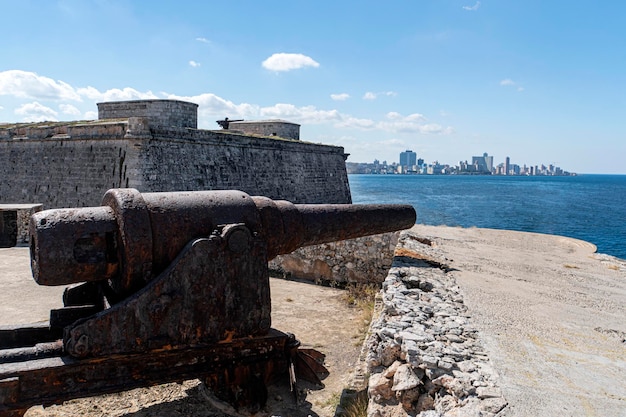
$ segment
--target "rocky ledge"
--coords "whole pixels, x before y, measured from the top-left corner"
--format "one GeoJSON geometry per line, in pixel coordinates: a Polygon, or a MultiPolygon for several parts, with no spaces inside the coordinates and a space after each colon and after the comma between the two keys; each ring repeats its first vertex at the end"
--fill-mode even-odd
{"type": "Polygon", "coordinates": [[[508,405],[498,386],[498,378],[481,343],[480,336],[471,321],[448,259],[429,241],[408,230],[401,236],[392,267],[387,275],[365,347],[367,372],[369,376],[368,391],[369,400],[368,417],[395,416],[412,416],[433,417],[456,416],[494,416],[508,405]]]}

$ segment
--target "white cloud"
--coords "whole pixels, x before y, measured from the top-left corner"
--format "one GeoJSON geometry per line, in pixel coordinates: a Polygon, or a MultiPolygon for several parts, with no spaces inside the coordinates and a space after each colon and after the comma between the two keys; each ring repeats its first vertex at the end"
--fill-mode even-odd
{"type": "Polygon", "coordinates": [[[342,93],[338,94],[332,94],[330,95],[331,99],[335,100],[336,101],[344,101],[351,97],[350,96],[350,95],[346,93],[342,93]]]}
{"type": "Polygon", "coordinates": [[[378,93],[372,92],[366,92],[363,97],[364,100],[374,100],[378,98],[380,96],[384,96],[393,97],[397,95],[397,93],[392,91],[387,91],[385,92],[376,92],[378,93]]]}
{"type": "Polygon", "coordinates": [[[87,98],[91,100],[101,100],[103,96],[103,93],[102,93],[93,87],[89,86],[89,87],[82,88],[78,88],[78,94],[87,98]]]}
{"type": "Polygon", "coordinates": [[[10,95],[19,98],[24,98],[44,100],[66,100],[81,101],[81,97],[77,93],[70,85],[62,81],[56,81],[48,77],[40,76],[37,73],[18,70],[9,70],[0,72],[0,95],[10,95]]]}
{"type": "Polygon", "coordinates": [[[308,67],[313,67],[317,68],[320,64],[311,58],[303,54],[281,53],[275,53],[262,62],[262,66],[267,69],[273,71],[288,71],[308,67]]]}
{"type": "Polygon", "coordinates": [[[190,60],[189,63],[190,66],[193,67],[200,67],[201,65],[200,63],[193,60],[190,60]]]}
{"type": "Polygon", "coordinates": [[[199,123],[208,128],[214,128],[212,121],[218,118],[228,117],[232,119],[285,119],[293,122],[305,124],[311,124],[334,123],[342,120],[342,115],[336,110],[322,110],[318,109],[314,106],[308,106],[298,107],[292,104],[278,103],[272,106],[264,107],[247,103],[236,104],[230,101],[210,93],[193,96],[180,96],[169,94],[166,98],[193,102],[199,105],[199,123]]]}
{"type": "Polygon", "coordinates": [[[502,86],[517,86],[516,90],[519,92],[525,91],[523,87],[518,85],[517,83],[510,79],[502,79],[499,84],[502,86]]]}
{"type": "Polygon", "coordinates": [[[418,122],[425,121],[426,119],[422,114],[416,113],[414,113],[407,116],[406,116],[405,120],[411,122],[418,122]]]}
{"type": "Polygon", "coordinates": [[[273,106],[261,108],[260,111],[260,115],[265,118],[276,118],[287,119],[306,124],[316,124],[334,122],[341,120],[342,117],[337,110],[322,110],[318,109],[314,106],[309,106],[297,107],[291,104],[279,103],[273,106]]]}
{"type": "Polygon", "coordinates": [[[96,111],[88,111],[84,113],[83,119],[86,120],[97,120],[98,118],[98,112],[96,111]]]}
{"type": "Polygon", "coordinates": [[[319,124],[331,124],[336,128],[366,130],[379,130],[394,133],[412,133],[445,135],[453,133],[454,129],[450,127],[445,127],[435,123],[426,123],[427,119],[423,114],[415,113],[404,116],[397,112],[388,112],[384,121],[378,121],[366,118],[361,118],[341,113],[335,109],[327,110],[319,109],[314,106],[304,106],[300,107],[286,103],[278,103],[272,106],[264,107],[247,103],[237,104],[210,93],[195,96],[180,96],[169,94],[166,98],[193,102],[199,105],[199,124],[201,128],[216,128],[213,122],[224,117],[228,117],[232,119],[282,119],[297,123],[310,125],[319,124]]]}
{"type": "Polygon", "coordinates": [[[233,119],[238,119],[259,118],[259,106],[246,103],[236,104],[231,101],[222,98],[211,93],[205,93],[194,96],[181,96],[165,93],[166,98],[192,102],[199,105],[198,114],[199,124],[201,128],[218,128],[211,122],[226,117],[233,119]]]}
{"type": "Polygon", "coordinates": [[[211,42],[207,39],[203,37],[199,37],[195,38],[196,41],[204,43],[209,43],[211,42]]]}
{"type": "Polygon", "coordinates": [[[23,116],[22,120],[25,122],[55,121],[57,121],[56,117],[58,113],[52,109],[39,103],[40,102],[34,102],[25,104],[21,106],[15,110],[15,114],[23,116]]]}
{"type": "Polygon", "coordinates": [[[122,89],[112,89],[102,92],[90,86],[85,88],[79,88],[76,90],[79,95],[98,102],[113,101],[148,99],[158,99],[159,97],[150,91],[143,93],[129,87],[122,89]]]}
{"type": "Polygon", "coordinates": [[[77,116],[81,114],[80,110],[74,106],[69,104],[60,104],[59,107],[62,113],[65,114],[70,115],[77,116]]]}
{"type": "Polygon", "coordinates": [[[478,1],[472,6],[465,6],[461,7],[465,10],[470,11],[476,11],[480,7],[481,3],[482,2],[478,1]]]}
{"type": "MultiPolygon", "coordinates": [[[[35,96],[44,98],[83,100],[96,102],[167,98],[193,102],[199,105],[199,119],[202,128],[214,128],[212,121],[226,117],[233,119],[277,118],[284,119],[303,124],[330,124],[337,128],[365,130],[379,130],[392,133],[401,132],[429,134],[448,134],[454,130],[434,123],[428,123],[423,114],[415,113],[405,116],[397,112],[389,112],[383,120],[376,120],[344,114],[335,109],[326,110],[311,106],[297,106],[287,103],[278,103],[272,106],[263,107],[247,103],[235,103],[210,93],[184,97],[166,93],[155,94],[150,91],[144,92],[128,87],[122,89],[114,88],[102,92],[93,87],[75,88],[66,83],[60,82],[28,72],[15,70],[0,72],[0,94],[11,94],[20,98],[35,96]]],[[[14,112],[28,121],[57,120],[58,112],[35,101],[21,106],[14,112]]],[[[71,104],[64,103],[59,105],[60,113],[80,117],[81,111],[71,104]]],[[[364,99],[375,99],[380,96],[396,96],[395,91],[369,92],[365,94],[364,99]]],[[[350,97],[346,92],[330,95],[335,100],[344,100],[350,97]]],[[[96,111],[90,111],[84,114],[84,119],[97,119],[96,111]]],[[[501,85],[515,85],[511,80],[502,80],[501,85]]],[[[288,68],[284,63],[279,66],[269,68],[288,68]]]]}
{"type": "Polygon", "coordinates": [[[377,123],[375,127],[381,130],[395,133],[399,132],[404,133],[437,134],[449,134],[455,132],[451,127],[444,127],[438,124],[432,123],[423,123],[427,120],[424,115],[417,113],[409,114],[408,116],[404,116],[396,112],[389,112],[386,116],[389,121],[382,121],[377,123]]]}
{"type": "Polygon", "coordinates": [[[362,130],[370,130],[376,128],[376,122],[370,119],[358,118],[347,115],[342,117],[340,121],[334,125],[337,127],[346,128],[354,128],[362,130]]]}

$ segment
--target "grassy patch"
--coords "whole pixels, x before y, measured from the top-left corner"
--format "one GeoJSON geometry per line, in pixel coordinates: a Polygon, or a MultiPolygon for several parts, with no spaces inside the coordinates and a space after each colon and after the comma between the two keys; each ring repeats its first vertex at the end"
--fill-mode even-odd
{"type": "Polygon", "coordinates": [[[375,302],[375,298],[379,290],[379,286],[374,284],[350,283],[346,286],[345,291],[342,295],[342,300],[347,304],[360,310],[360,314],[358,318],[358,324],[357,333],[354,337],[356,347],[362,344],[367,333],[373,314],[375,302]]]}
{"type": "Polygon", "coordinates": [[[342,417],[367,417],[368,397],[366,391],[362,391],[355,396],[347,400],[343,406],[343,410],[342,417]]]}
{"type": "Polygon", "coordinates": [[[339,406],[341,399],[341,393],[337,392],[334,392],[327,398],[323,401],[318,404],[319,406],[324,407],[335,409],[339,406]]]}
{"type": "Polygon", "coordinates": [[[380,288],[378,285],[374,284],[352,283],[346,286],[345,292],[342,296],[342,300],[348,304],[348,305],[368,310],[372,313],[374,306],[374,300],[380,288]]]}

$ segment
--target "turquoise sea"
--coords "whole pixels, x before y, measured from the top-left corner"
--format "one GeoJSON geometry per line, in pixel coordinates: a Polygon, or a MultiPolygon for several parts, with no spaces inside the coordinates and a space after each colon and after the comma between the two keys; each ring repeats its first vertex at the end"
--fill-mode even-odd
{"type": "Polygon", "coordinates": [[[626,259],[626,175],[582,175],[567,177],[556,177],[421,175],[349,175],[353,203],[403,203],[413,205],[417,211],[417,223],[429,225],[440,225],[504,229],[560,235],[581,239],[595,244],[599,252],[626,259]]]}

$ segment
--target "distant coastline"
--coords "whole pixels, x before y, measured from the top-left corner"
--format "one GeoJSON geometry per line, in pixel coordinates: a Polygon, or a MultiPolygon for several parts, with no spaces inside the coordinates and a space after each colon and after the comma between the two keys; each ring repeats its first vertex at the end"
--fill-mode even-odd
{"type": "Polygon", "coordinates": [[[478,176],[574,176],[579,174],[566,171],[552,165],[540,165],[530,169],[525,166],[518,169],[510,170],[506,173],[501,170],[485,171],[468,169],[468,166],[459,166],[441,165],[436,162],[432,164],[425,164],[421,166],[406,167],[395,163],[387,164],[376,161],[372,163],[350,162],[346,162],[346,169],[348,174],[358,175],[361,174],[386,175],[455,175],[478,176]]]}

